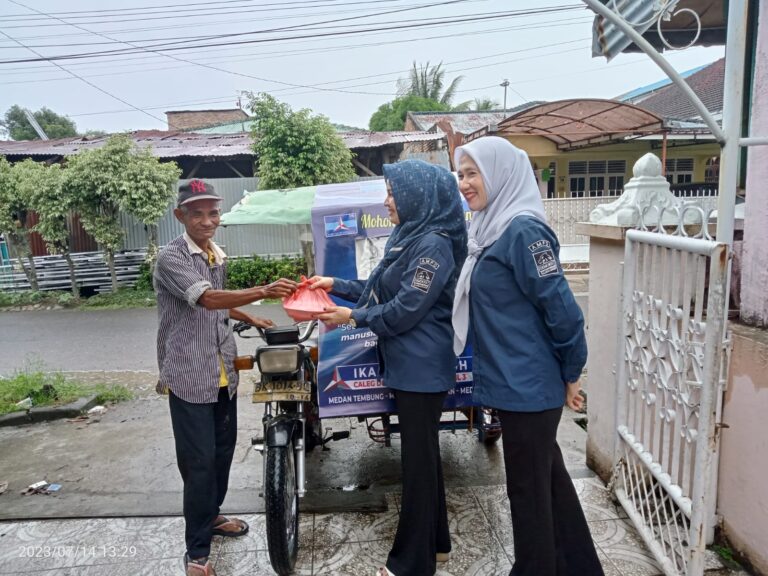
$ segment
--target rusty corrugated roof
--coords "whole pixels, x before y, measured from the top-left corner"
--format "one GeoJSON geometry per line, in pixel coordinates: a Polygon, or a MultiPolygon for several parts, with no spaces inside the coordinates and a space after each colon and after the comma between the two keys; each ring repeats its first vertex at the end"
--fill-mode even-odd
{"type": "MultiPolygon", "coordinates": [[[[224,134],[204,134],[176,131],[146,130],[133,132],[128,135],[141,148],[151,147],[153,155],[160,158],[193,157],[227,157],[247,155],[253,155],[251,137],[249,133],[224,134]]],[[[40,140],[24,141],[0,141],[0,155],[15,156],[49,157],[74,155],[84,150],[100,148],[106,143],[108,136],[94,138],[80,137],[44,141],[40,140]]],[[[445,137],[443,133],[409,132],[347,132],[339,134],[348,148],[374,148],[393,144],[439,140],[445,137]]]]}
{"type": "Polygon", "coordinates": [[[518,135],[535,135],[544,137],[556,143],[558,148],[566,150],[614,140],[622,140],[628,136],[648,135],[661,132],[664,128],[663,119],[652,112],[636,106],[611,100],[589,99],[572,99],[546,103],[524,111],[499,123],[497,134],[518,135]]]}

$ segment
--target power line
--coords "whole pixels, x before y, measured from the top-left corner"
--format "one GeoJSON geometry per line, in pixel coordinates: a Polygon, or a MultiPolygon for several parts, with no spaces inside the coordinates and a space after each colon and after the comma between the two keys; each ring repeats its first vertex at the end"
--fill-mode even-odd
{"type": "MultiPolygon", "coordinates": [[[[200,23],[194,22],[190,23],[183,23],[175,25],[168,25],[151,27],[129,28],[102,30],[105,33],[118,33],[143,32],[159,30],[168,30],[200,27],[200,23]]],[[[29,40],[42,38],[46,39],[68,37],[85,36],[88,34],[78,33],[73,33],[69,34],[63,33],[52,33],[43,35],[16,37],[21,40],[29,40]]],[[[205,23],[206,27],[212,24],[225,24],[230,25],[233,23],[231,18],[224,20],[212,21],[207,19],[205,23]]],[[[263,18],[242,19],[238,19],[237,24],[241,24],[251,22],[261,22],[265,19],[263,18]]],[[[299,17],[304,17],[304,15],[295,15],[290,17],[286,16],[277,18],[289,19],[299,17]]],[[[478,2],[485,2],[489,0],[466,0],[471,3],[478,2]]],[[[386,1],[403,1],[401,0],[383,0],[386,1]]],[[[0,40],[0,42],[9,42],[6,40],[0,40]]],[[[351,10],[346,12],[353,12],[351,10]]]]}
{"type": "MultiPolygon", "coordinates": [[[[242,54],[243,58],[235,58],[231,56],[220,56],[207,59],[201,62],[219,61],[224,60],[230,63],[245,61],[252,62],[256,60],[268,58],[274,60],[275,55],[286,57],[309,53],[316,54],[324,52],[343,50],[352,47],[356,48],[415,42],[449,37],[453,38],[471,35],[513,31],[518,30],[532,30],[542,28],[550,29],[559,25],[572,25],[573,19],[551,21],[535,26],[527,25],[489,29],[427,37],[420,37],[362,44],[347,45],[322,49],[316,48],[307,48],[291,51],[254,52],[242,54]]],[[[92,69],[100,69],[112,70],[138,67],[138,69],[125,72],[111,72],[104,74],[95,74],[85,76],[91,78],[110,76],[118,74],[142,73],[184,68],[189,65],[174,66],[148,67],[141,63],[131,64],[127,63],[115,64],[108,66],[101,63],[93,63],[89,62],[81,63],[75,62],[69,65],[78,65],[92,69]]],[[[476,59],[482,59],[519,52],[530,51],[567,44],[568,42],[557,43],[531,47],[526,49],[486,55],[476,59]]],[[[0,71],[0,76],[13,76],[46,73],[48,70],[38,69],[30,71],[24,66],[15,68],[25,72],[6,72],[0,71]]],[[[4,83],[9,84],[19,84],[62,80],[66,78],[46,78],[37,80],[26,80],[4,83]]],[[[354,79],[384,76],[392,73],[380,73],[354,79]]],[[[330,81],[318,85],[332,84],[338,82],[330,81]]],[[[135,58],[140,61],[147,58],[135,58]]],[[[158,58],[164,57],[158,54],[158,58]]]]}
{"type": "MultiPolygon", "coordinates": [[[[198,18],[210,16],[250,13],[273,12],[274,9],[255,8],[244,10],[240,9],[227,11],[221,10],[215,10],[200,14],[192,13],[186,13],[181,14],[175,13],[166,13],[168,16],[160,16],[143,18],[131,18],[118,20],[114,19],[82,22],[83,25],[105,24],[110,24],[126,22],[138,22],[147,21],[166,20],[170,19],[175,20],[193,18],[198,18]]],[[[21,25],[6,26],[5,29],[52,27],[59,26],[56,24],[25,24],[21,25]]],[[[373,2],[371,3],[391,2],[400,1],[398,0],[381,0],[381,2],[373,2]]],[[[323,6],[334,6],[332,4],[323,6]]]]}
{"type": "MultiPolygon", "coordinates": [[[[211,6],[225,4],[253,4],[253,0],[221,0],[213,2],[202,2],[144,7],[78,11],[60,12],[48,12],[53,17],[57,16],[71,19],[78,19],[98,17],[99,16],[82,16],[82,14],[89,14],[131,12],[135,15],[178,13],[175,11],[157,10],[163,8],[184,8],[186,12],[214,10],[214,8],[193,8],[197,6],[211,6]]],[[[308,8],[317,8],[337,6],[380,4],[387,2],[400,2],[404,0],[361,0],[349,2],[342,2],[326,0],[312,0],[305,2],[284,2],[259,4],[259,8],[252,11],[267,12],[308,8]]],[[[3,15],[3,18],[15,18],[21,21],[44,21],[46,18],[39,18],[29,14],[3,15]]],[[[472,0],[476,1],[488,1],[486,0],[472,0]]]]}
{"type": "MultiPolygon", "coordinates": [[[[216,71],[258,80],[264,82],[269,82],[296,88],[311,88],[322,91],[377,95],[387,95],[381,94],[345,90],[332,88],[325,88],[270,79],[237,72],[220,68],[210,65],[196,62],[171,55],[163,54],[166,57],[178,61],[185,62],[216,71]]],[[[51,16],[50,17],[66,24],[107,39],[112,40],[114,39],[105,35],[85,28],[77,24],[70,23],[60,18],[51,16]]],[[[42,15],[48,16],[46,13],[29,7],[15,0],[8,0],[15,4],[42,15]]],[[[451,0],[443,2],[436,3],[431,6],[454,4],[463,2],[465,0],[451,0]]],[[[382,13],[370,15],[372,16],[392,13],[393,11],[388,11],[382,13]]],[[[131,46],[144,49],[128,42],[121,42],[131,46]]],[[[412,8],[395,10],[398,12],[412,9],[412,8]]]]}
{"type": "MultiPolygon", "coordinates": [[[[204,49],[221,46],[230,46],[267,43],[280,41],[300,39],[337,37],[361,34],[367,32],[379,32],[393,30],[415,29],[453,23],[460,23],[475,22],[516,17],[521,15],[519,11],[510,13],[497,13],[487,16],[461,17],[431,22],[412,24],[401,23],[396,26],[329,32],[304,35],[256,39],[204,44],[188,46],[174,46],[166,47],[156,51],[163,53],[173,51],[197,49],[204,49]]],[[[121,49],[115,50],[90,52],[29,59],[1,60],[0,64],[4,64],[89,58],[116,55],[138,54],[137,50],[121,49]]],[[[158,45],[138,47],[139,51],[153,51],[158,45]]],[[[453,0],[453,2],[443,2],[435,5],[452,3],[460,0],[453,0]]],[[[241,34],[247,34],[264,33],[261,31],[241,34]]],[[[549,10],[537,11],[543,13],[549,12],[549,10]]]]}
{"type": "MultiPolygon", "coordinates": [[[[50,63],[68,73],[86,84],[108,96],[154,119],[164,122],[164,120],[144,110],[135,106],[129,102],[103,89],[86,79],[67,69],[61,65],[55,62],[50,63]]],[[[19,45],[35,54],[40,55],[35,50],[26,46],[21,42],[16,40],[2,30],[0,30],[0,34],[9,39],[16,41],[19,45]]]]}
{"type": "MultiPolygon", "coordinates": [[[[254,51],[241,52],[242,47],[227,48],[227,47],[210,49],[206,53],[221,52],[222,56],[207,58],[203,61],[227,60],[231,62],[242,61],[247,58],[233,59],[239,57],[258,56],[258,58],[248,58],[251,61],[275,56],[282,57],[289,57],[308,53],[317,54],[327,52],[331,52],[353,48],[357,49],[396,44],[419,42],[449,37],[454,38],[484,34],[490,34],[524,29],[529,30],[540,28],[548,28],[587,22],[593,19],[569,18],[567,19],[545,21],[537,25],[526,24],[522,25],[487,28],[462,32],[453,32],[449,34],[426,36],[420,35],[414,38],[399,38],[385,41],[302,48],[291,50],[282,49],[273,51],[254,51]],[[227,56],[222,55],[227,52],[227,56]]],[[[87,60],[70,62],[69,67],[76,66],[82,69],[110,69],[137,66],[142,64],[132,64],[128,62],[139,62],[152,61],[164,58],[161,54],[150,53],[139,56],[123,57],[113,60],[104,60],[93,62],[87,60]],[[119,64],[107,65],[112,62],[119,64]]],[[[22,70],[26,73],[30,72],[37,73],[47,68],[43,62],[37,66],[8,66],[0,70],[0,74],[10,74],[3,70],[22,70]]],[[[312,44],[319,41],[313,39],[285,42],[285,44],[312,44]]],[[[360,36],[390,36],[389,34],[378,32],[369,32],[360,36]]],[[[451,28],[463,24],[446,24],[438,27],[445,28],[451,28]]]]}

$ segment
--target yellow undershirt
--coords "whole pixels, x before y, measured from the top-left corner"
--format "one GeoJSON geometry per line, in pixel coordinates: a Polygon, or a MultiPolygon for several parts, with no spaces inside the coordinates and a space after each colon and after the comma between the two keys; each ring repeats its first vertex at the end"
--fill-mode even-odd
{"type": "MultiPolygon", "coordinates": [[[[219,387],[223,388],[228,386],[228,379],[225,366],[223,359],[223,356],[219,352],[220,368],[220,372],[219,387]]],[[[213,267],[216,262],[215,253],[209,249],[207,252],[209,266],[213,267]]]]}

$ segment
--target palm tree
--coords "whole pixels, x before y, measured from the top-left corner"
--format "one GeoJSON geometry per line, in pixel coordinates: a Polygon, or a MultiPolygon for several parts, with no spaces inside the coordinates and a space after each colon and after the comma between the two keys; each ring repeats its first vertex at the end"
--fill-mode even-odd
{"type": "MultiPolygon", "coordinates": [[[[398,80],[398,91],[401,96],[414,95],[433,100],[442,104],[450,106],[463,76],[456,76],[444,90],[445,83],[445,71],[442,67],[442,62],[434,66],[430,66],[429,62],[420,66],[414,61],[413,65],[408,78],[398,80]]],[[[453,110],[468,109],[469,102],[464,102],[456,106],[452,106],[453,110]]]]}
{"type": "Polygon", "coordinates": [[[499,103],[491,98],[485,97],[475,98],[474,103],[473,109],[476,111],[490,111],[495,110],[499,108],[499,103]]]}

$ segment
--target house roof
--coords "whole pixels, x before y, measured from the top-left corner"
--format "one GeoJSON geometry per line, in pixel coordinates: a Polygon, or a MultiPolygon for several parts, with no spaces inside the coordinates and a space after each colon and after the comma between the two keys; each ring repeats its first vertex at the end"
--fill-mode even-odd
{"type": "MultiPolygon", "coordinates": [[[[129,135],[139,148],[151,147],[153,155],[160,158],[191,157],[209,157],[213,156],[226,157],[245,155],[253,155],[249,134],[221,135],[209,135],[174,131],[147,130],[131,132],[129,135]]],[[[15,155],[28,156],[64,156],[73,155],[85,150],[96,149],[105,145],[109,135],[94,138],[82,137],[50,140],[14,141],[0,142],[0,154],[11,156],[15,155]]]]}
{"type": "MultiPolygon", "coordinates": [[[[664,128],[664,120],[656,114],[636,106],[611,100],[589,99],[573,99],[541,104],[521,112],[505,120],[498,125],[497,134],[516,135],[533,135],[542,136],[556,143],[559,148],[565,150],[583,147],[618,140],[622,140],[628,136],[639,136],[661,132],[664,128]]],[[[478,132],[475,137],[485,135],[478,132]]]]}
{"type": "Polygon", "coordinates": [[[409,112],[408,114],[416,128],[423,131],[431,130],[439,122],[447,121],[452,126],[454,133],[470,134],[484,127],[496,125],[513,114],[541,103],[542,102],[530,102],[505,110],[498,110],[482,112],[473,111],[451,112],[409,112]]]}
{"type": "MultiPolygon", "coordinates": [[[[253,156],[252,141],[250,133],[222,134],[210,134],[173,131],[147,130],[133,132],[129,134],[133,141],[141,148],[151,147],[153,155],[160,158],[193,157],[214,157],[253,156]]],[[[94,138],[82,137],[51,140],[11,141],[0,141],[0,155],[13,156],[66,156],[76,154],[84,150],[101,148],[106,142],[108,135],[94,138]]],[[[349,149],[362,148],[374,148],[394,144],[440,140],[446,136],[442,133],[412,132],[347,132],[339,134],[349,149]]]]}
{"type": "MultiPolygon", "coordinates": [[[[725,58],[721,59],[690,75],[686,80],[688,84],[699,97],[710,112],[716,117],[722,113],[723,107],[725,64],[725,58]]],[[[677,85],[671,84],[660,89],[654,94],[642,100],[638,105],[666,119],[691,120],[701,117],[688,98],[677,85]]]]}
{"type": "MultiPolygon", "coordinates": [[[[676,15],[669,20],[661,19],[661,29],[667,41],[674,46],[683,47],[693,40],[698,26],[696,19],[689,11],[696,12],[701,23],[701,29],[695,44],[701,46],[724,45],[726,34],[726,0],[679,0],[674,7],[676,15]]],[[[624,33],[612,23],[597,14],[593,24],[593,44],[592,53],[594,57],[605,56],[609,61],[622,52],[636,52],[641,51],[624,33]]],[[[657,20],[654,16],[657,3],[649,0],[623,0],[619,5],[621,14],[628,22],[633,23],[636,30],[659,51],[669,49],[658,35],[657,20]]],[[[613,0],[599,0],[604,4],[613,7],[613,0]]]]}
{"type": "MultiPolygon", "coordinates": [[[[244,119],[223,123],[217,125],[191,130],[197,133],[206,134],[230,134],[250,131],[252,127],[253,118],[244,118],[244,119]]],[[[338,124],[333,124],[334,128],[339,132],[367,132],[364,130],[349,126],[338,124]]]]}
{"type": "MultiPolygon", "coordinates": [[[[615,97],[613,99],[634,104],[638,104],[642,101],[661,89],[673,83],[670,78],[666,77],[658,81],[632,90],[615,97]]],[[[685,79],[698,72],[706,68],[709,65],[703,65],[680,73],[680,76],[685,79]]]]}

